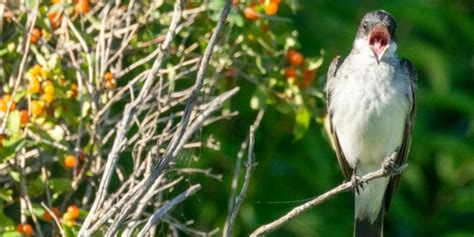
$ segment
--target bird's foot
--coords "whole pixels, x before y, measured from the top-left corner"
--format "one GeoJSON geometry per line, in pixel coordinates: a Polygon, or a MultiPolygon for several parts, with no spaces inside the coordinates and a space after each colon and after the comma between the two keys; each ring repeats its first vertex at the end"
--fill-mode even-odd
{"type": "Polygon", "coordinates": [[[391,156],[386,157],[382,163],[382,167],[386,175],[399,174],[400,174],[407,168],[408,164],[404,164],[400,165],[396,163],[396,159],[398,154],[398,149],[394,152],[393,152],[391,156]]]}
{"type": "Polygon", "coordinates": [[[363,184],[368,182],[360,176],[357,175],[355,171],[354,171],[351,177],[351,181],[353,190],[356,194],[359,194],[361,189],[362,191],[364,188],[363,184]]]}

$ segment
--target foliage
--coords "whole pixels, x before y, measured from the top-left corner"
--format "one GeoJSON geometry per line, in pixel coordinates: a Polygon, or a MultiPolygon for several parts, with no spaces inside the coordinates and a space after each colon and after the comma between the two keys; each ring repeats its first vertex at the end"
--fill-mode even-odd
{"type": "MultiPolygon", "coordinates": [[[[211,61],[205,88],[201,92],[199,105],[204,105],[218,95],[239,85],[240,91],[212,120],[227,119],[218,123],[211,123],[192,139],[200,143],[200,149],[179,155],[181,159],[166,176],[170,183],[183,177],[185,181],[161,193],[154,204],[159,205],[194,183],[201,183],[202,190],[173,211],[166,223],[159,225],[156,233],[161,237],[174,230],[171,223],[188,223],[193,232],[179,230],[190,235],[224,226],[233,168],[237,152],[258,109],[265,107],[267,111],[256,136],[255,153],[258,165],[254,171],[246,201],[243,205],[235,227],[235,236],[246,236],[259,226],[277,218],[296,205],[342,182],[342,176],[321,124],[325,114],[323,88],[326,68],[336,54],[348,54],[360,17],[367,11],[382,8],[392,13],[398,21],[398,53],[413,61],[419,72],[417,103],[418,110],[408,170],[404,174],[386,221],[386,236],[467,236],[473,234],[474,198],[474,126],[473,65],[474,33],[473,5],[468,1],[396,1],[379,3],[370,1],[335,1],[303,0],[295,1],[234,1],[228,22],[211,61]],[[190,167],[203,170],[212,169],[212,174],[201,175],[183,172],[190,167]],[[224,175],[221,182],[208,178],[215,173],[224,175]],[[238,110],[239,116],[228,115],[238,110]],[[219,144],[209,144],[216,138],[219,144]]],[[[129,39],[125,38],[130,31],[101,40],[101,24],[107,20],[101,17],[107,1],[58,0],[39,4],[35,25],[30,25],[35,1],[9,2],[3,14],[0,54],[0,120],[2,125],[0,143],[0,233],[14,235],[28,223],[36,234],[39,226],[45,235],[59,233],[52,217],[56,216],[67,236],[75,235],[88,213],[98,185],[125,106],[143,86],[143,73],[151,69],[154,57],[148,58],[162,44],[171,21],[174,1],[143,1],[133,11],[132,21],[138,26],[129,39]],[[115,59],[108,61],[101,57],[108,52],[115,59]],[[29,197],[30,208],[20,198],[29,197]]],[[[178,33],[171,46],[162,70],[155,76],[169,83],[169,93],[188,89],[194,81],[200,58],[209,42],[209,36],[224,5],[224,0],[189,1],[185,9],[197,14],[178,33]]],[[[352,195],[348,193],[319,206],[276,231],[272,236],[346,236],[351,235],[353,216],[352,195]]],[[[134,147],[121,150],[110,193],[119,190],[123,177],[134,176],[134,147]]],[[[181,112],[187,96],[163,116],[181,112]]],[[[127,137],[141,133],[139,125],[134,123],[127,137]]],[[[115,10],[124,12],[131,1],[125,1],[115,10]]],[[[143,211],[147,216],[158,207],[151,205],[143,211]]],[[[143,146],[149,152],[155,139],[143,146]]],[[[135,119],[145,119],[144,113],[139,113],[135,119]]],[[[159,124],[157,130],[166,130],[165,124],[159,124]]],[[[151,110],[157,106],[148,100],[151,110]]]]}

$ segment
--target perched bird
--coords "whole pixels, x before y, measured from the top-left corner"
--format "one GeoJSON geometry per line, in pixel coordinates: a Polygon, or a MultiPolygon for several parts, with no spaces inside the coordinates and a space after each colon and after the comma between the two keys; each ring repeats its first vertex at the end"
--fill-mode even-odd
{"type": "MultiPolygon", "coordinates": [[[[383,10],[377,10],[367,13],[362,19],[355,38],[351,52],[345,59],[338,55],[332,62],[328,71],[326,87],[331,138],[336,152],[338,161],[346,180],[353,180],[370,172],[380,169],[381,165],[385,158],[396,152],[396,165],[403,165],[406,161],[411,141],[412,127],[415,111],[415,86],[417,75],[412,63],[406,59],[400,59],[396,53],[397,45],[395,32],[397,27],[395,20],[389,13],[383,10]]],[[[355,213],[354,236],[361,237],[383,236],[383,224],[384,216],[389,207],[392,197],[400,179],[400,175],[380,178],[368,182],[355,192],[355,213]]]]}

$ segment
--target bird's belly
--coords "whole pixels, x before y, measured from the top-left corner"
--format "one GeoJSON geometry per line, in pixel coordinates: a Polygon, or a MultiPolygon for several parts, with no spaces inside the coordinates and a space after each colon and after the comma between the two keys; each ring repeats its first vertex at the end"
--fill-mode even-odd
{"type": "Polygon", "coordinates": [[[333,116],[335,127],[343,153],[347,161],[352,168],[357,167],[357,174],[362,175],[379,168],[383,159],[391,154],[401,145],[408,108],[406,98],[395,92],[379,86],[375,88],[352,88],[347,92],[345,97],[338,97],[344,100],[338,101],[340,109],[333,116]]]}

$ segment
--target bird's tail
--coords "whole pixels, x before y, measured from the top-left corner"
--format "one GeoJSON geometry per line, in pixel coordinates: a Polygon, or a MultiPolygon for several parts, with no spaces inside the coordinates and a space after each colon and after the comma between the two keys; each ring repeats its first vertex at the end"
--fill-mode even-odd
{"type": "Polygon", "coordinates": [[[354,229],[354,237],[383,237],[383,230],[384,214],[384,210],[382,209],[373,223],[367,218],[368,219],[359,219],[355,218],[354,229]]]}

